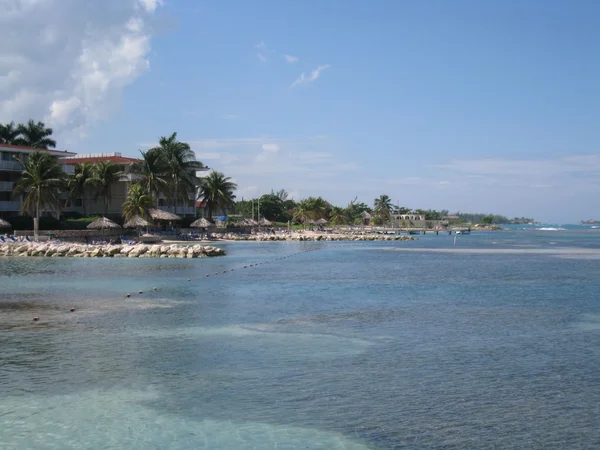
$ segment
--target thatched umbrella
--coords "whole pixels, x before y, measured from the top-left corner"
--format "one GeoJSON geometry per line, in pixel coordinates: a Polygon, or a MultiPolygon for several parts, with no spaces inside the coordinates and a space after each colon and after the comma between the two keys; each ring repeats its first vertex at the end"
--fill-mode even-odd
{"type": "Polygon", "coordinates": [[[147,220],[139,216],[135,216],[134,218],[128,221],[124,224],[124,228],[136,228],[147,227],[151,225],[147,220]]]}
{"type": "Polygon", "coordinates": [[[13,226],[10,223],[0,218],[0,228],[10,228],[13,226]]]}
{"type": "Polygon", "coordinates": [[[258,226],[259,223],[256,220],[252,219],[245,219],[244,221],[247,226],[258,226]]]}
{"type": "Polygon", "coordinates": [[[118,224],[105,217],[103,217],[99,219],[95,221],[94,221],[87,226],[88,229],[117,229],[122,228],[118,224]]]}
{"type": "Polygon", "coordinates": [[[191,229],[192,228],[207,228],[214,227],[215,225],[205,218],[200,218],[190,224],[191,229]]]}
{"type": "Polygon", "coordinates": [[[328,224],[328,221],[326,219],[322,218],[318,220],[315,223],[315,224],[322,225],[328,224]]]}
{"type": "Polygon", "coordinates": [[[177,221],[181,220],[181,217],[171,213],[162,210],[156,209],[150,209],[149,212],[152,219],[156,220],[173,221],[177,221]]]}
{"type": "Polygon", "coordinates": [[[262,226],[272,226],[272,222],[268,220],[265,218],[264,218],[260,220],[259,224],[262,226]]]}
{"type": "Polygon", "coordinates": [[[148,227],[152,224],[142,217],[138,215],[128,221],[124,224],[124,228],[137,228],[138,234],[138,238],[141,234],[141,228],[144,227],[148,227]]]}

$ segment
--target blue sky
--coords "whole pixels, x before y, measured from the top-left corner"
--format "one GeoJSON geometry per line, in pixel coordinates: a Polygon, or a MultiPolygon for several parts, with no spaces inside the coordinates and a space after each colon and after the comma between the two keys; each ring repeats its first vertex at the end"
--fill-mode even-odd
{"type": "MultiPolygon", "coordinates": [[[[202,162],[234,178],[239,186],[239,198],[286,188],[296,198],[320,194],[335,204],[344,205],[355,197],[372,204],[373,197],[386,193],[401,206],[524,215],[548,222],[574,222],[592,217],[599,219],[598,194],[600,194],[600,2],[580,1],[290,1],[131,0],[133,9],[125,11],[121,2],[108,1],[102,14],[94,14],[107,34],[127,21],[128,45],[120,41],[116,65],[114,49],[96,66],[90,63],[86,81],[98,79],[90,67],[106,68],[103,73],[110,81],[90,91],[83,82],[73,97],[63,91],[62,104],[49,97],[51,115],[47,118],[56,128],[66,147],[80,153],[118,151],[130,156],[176,130],[181,140],[189,142],[202,162]]],[[[81,67],[81,55],[101,55],[98,45],[72,55],[81,67]]],[[[81,71],[74,70],[64,76],[73,81],[81,71]]]]}

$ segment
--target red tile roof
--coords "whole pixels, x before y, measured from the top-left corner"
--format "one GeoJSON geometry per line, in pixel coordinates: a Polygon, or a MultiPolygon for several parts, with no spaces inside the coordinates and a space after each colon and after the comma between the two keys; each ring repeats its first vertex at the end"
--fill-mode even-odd
{"type": "Polygon", "coordinates": [[[38,151],[70,156],[68,155],[76,155],[76,153],[61,150],[49,149],[42,149],[25,146],[21,146],[9,144],[0,144],[0,148],[7,149],[24,150],[28,150],[33,152],[38,151]]]}
{"type": "Polygon", "coordinates": [[[129,164],[140,161],[139,159],[119,156],[105,156],[103,157],[90,157],[72,158],[64,159],[63,162],[70,165],[84,163],[90,163],[107,161],[115,163],[124,164],[129,164]]]}

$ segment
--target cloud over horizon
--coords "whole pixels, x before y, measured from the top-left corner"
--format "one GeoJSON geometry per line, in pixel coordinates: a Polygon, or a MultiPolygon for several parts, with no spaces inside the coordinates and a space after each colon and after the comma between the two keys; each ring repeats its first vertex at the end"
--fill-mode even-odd
{"type": "Polygon", "coordinates": [[[75,140],[85,135],[87,128],[97,120],[105,118],[118,107],[122,90],[149,69],[150,40],[152,35],[150,20],[155,12],[162,4],[162,0],[106,0],[102,2],[91,0],[21,0],[2,3],[3,11],[0,22],[5,37],[0,43],[0,122],[23,121],[30,119],[43,120],[59,134],[75,140]]]}

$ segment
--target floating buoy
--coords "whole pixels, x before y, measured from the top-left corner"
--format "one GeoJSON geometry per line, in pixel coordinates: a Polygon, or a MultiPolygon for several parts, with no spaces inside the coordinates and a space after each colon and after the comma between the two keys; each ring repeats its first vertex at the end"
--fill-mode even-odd
{"type": "Polygon", "coordinates": [[[141,289],[139,292],[138,290],[138,294],[143,294],[143,292],[141,289]]]}
{"type": "Polygon", "coordinates": [[[157,291],[157,288],[155,287],[154,286],[153,291],[157,291]]]}
{"type": "Polygon", "coordinates": [[[127,298],[131,297],[131,293],[130,295],[129,293],[124,296],[127,298]]]}
{"type": "Polygon", "coordinates": [[[207,274],[206,273],[205,277],[209,277],[211,275],[207,274]]]}
{"type": "Polygon", "coordinates": [[[39,321],[39,317],[36,316],[36,318],[35,316],[32,320],[35,322],[39,321]]]}
{"type": "Polygon", "coordinates": [[[70,310],[70,312],[75,312],[75,308],[71,307],[70,310]]]}
{"type": "Polygon", "coordinates": [[[190,279],[187,280],[188,282],[192,280],[190,279]]]}
{"type": "Polygon", "coordinates": [[[244,265],[243,268],[247,268],[247,265],[244,265]]]}

